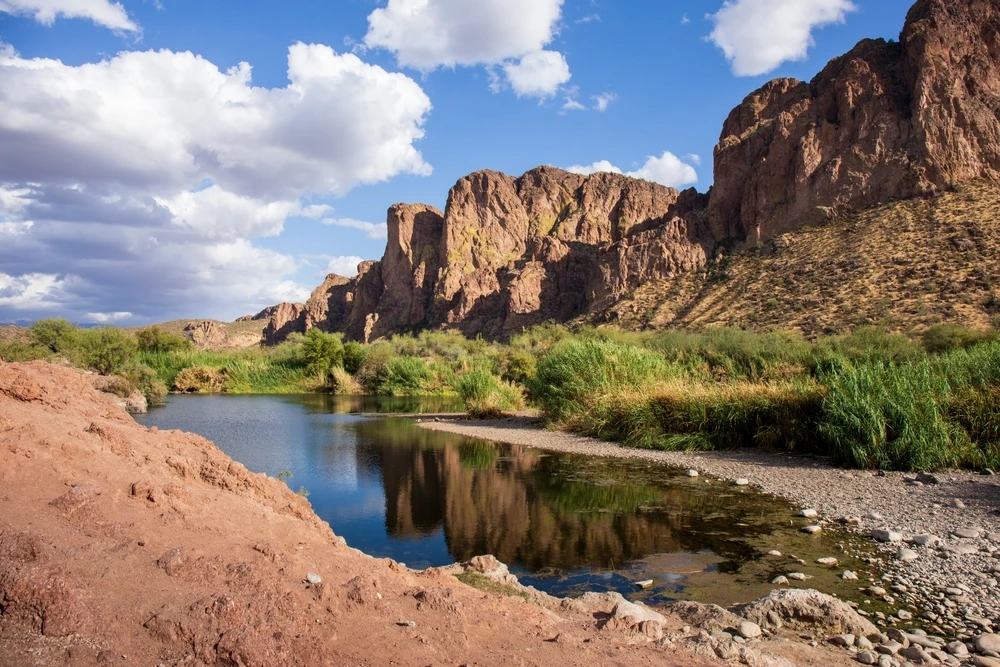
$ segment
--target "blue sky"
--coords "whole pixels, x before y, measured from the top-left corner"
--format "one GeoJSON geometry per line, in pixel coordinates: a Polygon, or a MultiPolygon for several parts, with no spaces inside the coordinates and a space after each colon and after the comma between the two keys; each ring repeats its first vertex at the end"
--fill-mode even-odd
{"type": "Polygon", "coordinates": [[[637,0],[362,0],[233,3],[175,0],[0,0],[0,321],[63,315],[75,320],[131,324],[186,317],[234,318],[279,300],[302,300],[330,268],[348,274],[357,258],[378,259],[384,248],[384,210],[397,201],[428,203],[443,208],[449,187],[464,174],[484,167],[516,175],[542,163],[583,170],[614,169],[677,187],[709,188],[712,178],[711,156],[724,118],[746,95],[776,75],[807,79],[864,37],[897,38],[910,2],[899,0],[637,0]]]}

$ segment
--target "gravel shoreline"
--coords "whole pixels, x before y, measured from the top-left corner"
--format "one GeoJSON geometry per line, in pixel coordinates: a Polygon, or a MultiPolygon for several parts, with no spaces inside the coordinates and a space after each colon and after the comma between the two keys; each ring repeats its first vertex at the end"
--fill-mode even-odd
{"type": "MultiPolygon", "coordinates": [[[[559,431],[544,430],[537,418],[516,417],[497,420],[472,421],[462,418],[417,419],[421,427],[545,450],[596,456],[647,460],[678,468],[695,470],[723,480],[744,480],[764,491],[818,511],[820,523],[851,520],[847,529],[869,536],[876,530],[884,530],[892,541],[880,543],[878,569],[884,572],[884,590],[869,590],[869,594],[888,598],[901,608],[921,614],[922,625],[942,636],[965,640],[1000,628],[1000,477],[952,470],[930,476],[839,469],[816,457],[774,454],[751,450],[694,453],[641,450],[559,431]]],[[[890,627],[912,625],[905,613],[886,618],[890,627]]]]}

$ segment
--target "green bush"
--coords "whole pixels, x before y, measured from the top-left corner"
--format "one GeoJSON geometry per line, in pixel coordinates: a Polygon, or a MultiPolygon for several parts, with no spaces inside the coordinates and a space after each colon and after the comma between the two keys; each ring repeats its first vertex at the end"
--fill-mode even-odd
{"type": "Polygon", "coordinates": [[[585,413],[600,397],[651,386],[657,382],[681,375],[682,371],[665,360],[662,355],[646,349],[614,342],[593,340],[568,340],[558,344],[538,361],[535,378],[529,383],[529,388],[551,418],[558,420],[574,413],[585,413]]]}
{"type": "Polygon", "coordinates": [[[165,352],[175,352],[188,350],[193,348],[192,342],[180,334],[162,331],[159,327],[153,326],[136,332],[135,337],[140,351],[165,352]]]}
{"type": "Polygon", "coordinates": [[[135,338],[128,333],[116,327],[104,327],[95,329],[78,331],[83,361],[88,367],[103,375],[110,375],[117,374],[127,365],[135,361],[138,345],[135,338]]]}
{"type": "Polygon", "coordinates": [[[520,409],[524,404],[523,392],[520,387],[500,379],[485,369],[474,369],[459,377],[456,384],[456,388],[466,407],[468,414],[473,417],[482,419],[499,417],[505,412],[520,409]]]}
{"type": "Polygon", "coordinates": [[[134,390],[140,391],[151,405],[161,403],[167,393],[167,386],[159,380],[155,371],[147,366],[133,363],[120,370],[119,376],[126,384],[129,394],[134,390]]]}
{"type": "Polygon", "coordinates": [[[336,367],[342,367],[344,359],[344,348],[341,335],[324,332],[314,327],[307,332],[302,342],[302,357],[306,364],[306,372],[312,375],[326,376],[336,367]]]}
{"type": "Polygon", "coordinates": [[[828,394],[825,400],[819,432],[826,442],[835,462],[849,466],[893,470],[921,470],[955,466],[961,462],[947,417],[939,402],[948,395],[949,385],[924,361],[894,366],[880,361],[864,363],[842,368],[827,378],[828,394]]]}
{"type": "Polygon", "coordinates": [[[355,341],[349,341],[343,344],[343,367],[346,372],[352,375],[356,375],[364,364],[367,353],[364,345],[355,341]]]}
{"type": "Polygon", "coordinates": [[[519,384],[526,385],[535,377],[537,370],[537,361],[534,355],[525,350],[517,349],[509,349],[503,358],[502,363],[502,377],[505,381],[519,384]]]}
{"type": "Polygon", "coordinates": [[[921,342],[928,353],[939,353],[968,348],[985,341],[990,337],[988,333],[956,324],[939,324],[929,328],[921,334],[921,342]]]}
{"type": "Polygon", "coordinates": [[[35,322],[30,329],[30,335],[33,342],[38,345],[48,349],[52,352],[63,354],[76,349],[80,344],[80,336],[81,330],[66,320],[61,319],[46,319],[35,322]]]}
{"type": "Polygon", "coordinates": [[[431,374],[424,360],[418,357],[404,356],[402,357],[394,357],[389,361],[384,382],[377,393],[385,395],[412,394],[419,393],[424,383],[431,378],[431,374]]]}

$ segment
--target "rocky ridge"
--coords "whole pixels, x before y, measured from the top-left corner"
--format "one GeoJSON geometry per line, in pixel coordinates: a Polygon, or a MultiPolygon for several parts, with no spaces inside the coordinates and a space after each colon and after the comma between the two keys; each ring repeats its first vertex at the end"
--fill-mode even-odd
{"type": "Polygon", "coordinates": [[[694,274],[719,258],[721,252],[754,248],[781,235],[894,200],[933,197],[960,184],[982,179],[1000,181],[1000,7],[990,0],[919,0],[909,11],[899,41],[865,40],[827,65],[810,83],[777,78],[749,95],[726,119],[714,157],[714,185],[708,194],[673,189],[616,174],[577,175],[551,167],[537,167],[518,178],[483,170],[460,179],[450,191],[444,213],[425,205],[397,204],[388,210],[388,246],[381,261],[363,263],[354,279],[330,275],[305,304],[282,304],[272,309],[263,342],[274,345],[293,331],[303,332],[314,326],[361,340],[428,327],[446,327],[497,338],[547,320],[565,321],[581,315],[602,312],[639,287],[652,281],[694,274]]]}

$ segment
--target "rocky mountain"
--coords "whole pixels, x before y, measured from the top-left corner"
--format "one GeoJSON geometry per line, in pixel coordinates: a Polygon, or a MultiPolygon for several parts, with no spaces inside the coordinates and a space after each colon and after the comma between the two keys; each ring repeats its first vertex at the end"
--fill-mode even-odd
{"type": "Polygon", "coordinates": [[[388,209],[388,245],[382,261],[363,263],[354,279],[331,275],[305,303],[274,306],[263,339],[273,345],[292,332],[318,327],[361,340],[427,327],[454,327],[469,335],[501,337],[535,323],[603,312],[644,284],[694,274],[727,252],[751,250],[778,236],[896,200],[932,198],[965,182],[1000,179],[1000,4],[994,0],[920,0],[910,9],[899,41],[865,40],[826,66],[810,83],[778,78],[750,94],[726,119],[714,158],[714,185],[708,194],[673,189],[616,174],[579,175],[541,166],[518,178],[483,170],[460,179],[450,191],[444,213],[425,205],[398,204],[388,209]]]}

